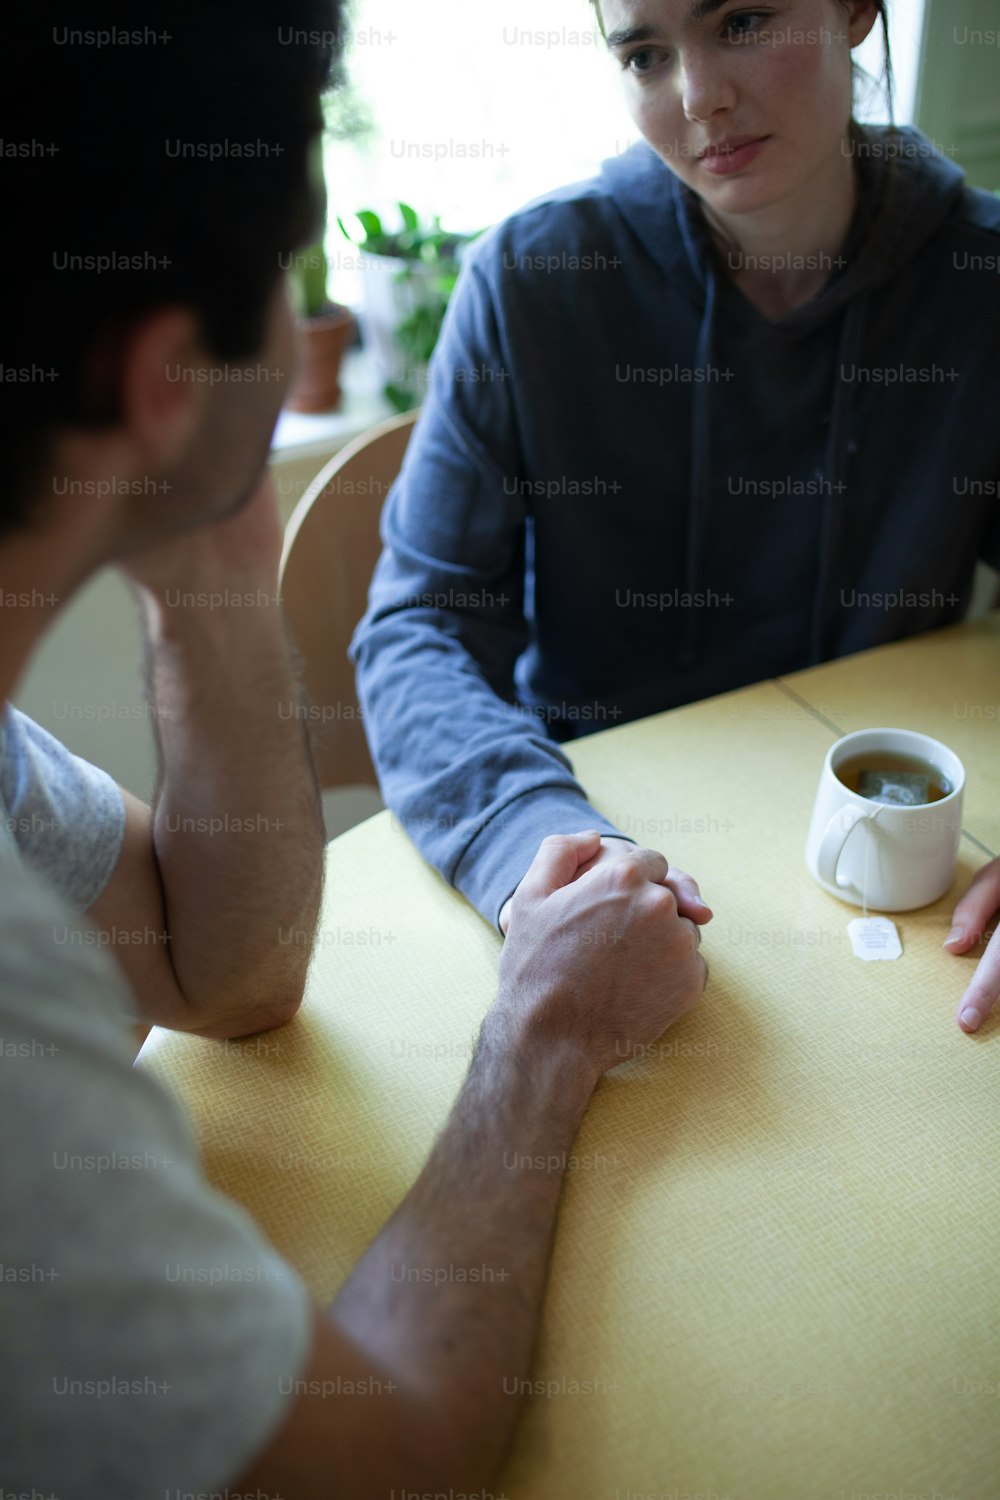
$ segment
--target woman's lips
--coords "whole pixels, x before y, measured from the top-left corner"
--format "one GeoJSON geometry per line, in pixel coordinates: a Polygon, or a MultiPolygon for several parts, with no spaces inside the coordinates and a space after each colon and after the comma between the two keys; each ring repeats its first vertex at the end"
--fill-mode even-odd
{"type": "Polygon", "coordinates": [[[700,159],[701,165],[708,171],[716,175],[729,175],[742,170],[755,160],[771,137],[761,137],[731,145],[723,143],[716,147],[709,147],[700,159]]]}

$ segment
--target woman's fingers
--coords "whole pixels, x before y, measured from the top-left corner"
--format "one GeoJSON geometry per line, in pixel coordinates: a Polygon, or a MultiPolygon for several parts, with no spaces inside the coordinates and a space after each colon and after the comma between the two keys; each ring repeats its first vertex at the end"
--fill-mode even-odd
{"type": "MultiPolygon", "coordinates": [[[[981,942],[989,925],[1000,910],[1000,859],[995,859],[978,872],[968,890],[956,906],[949,934],[945,941],[945,947],[954,954],[964,954],[981,942]]],[[[975,1033],[1000,997],[1000,930],[993,936],[960,1003],[957,1016],[959,1027],[969,1033],[975,1033]]]]}
{"type": "Polygon", "coordinates": [[[968,890],[956,906],[952,920],[952,926],[944,945],[952,952],[958,954],[968,951],[983,939],[987,927],[1000,909],[1000,859],[996,859],[982,868],[974,878],[968,890]]]}
{"type": "Polygon", "coordinates": [[[958,1025],[966,1032],[975,1033],[1000,997],[1000,928],[994,934],[976,970],[971,983],[963,996],[958,1013],[958,1025]]]}

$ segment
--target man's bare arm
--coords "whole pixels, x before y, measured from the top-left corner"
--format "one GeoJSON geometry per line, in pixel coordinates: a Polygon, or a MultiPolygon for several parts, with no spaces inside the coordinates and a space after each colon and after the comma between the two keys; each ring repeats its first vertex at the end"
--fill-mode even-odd
{"type": "Polygon", "coordinates": [[[147,932],[149,941],[110,944],[129,977],[144,1020],[213,1037],[238,1036],[282,1024],[293,1016],[301,1000],[321,897],[324,839],[321,807],[276,584],[281,535],[269,477],[239,516],[131,561],[126,571],[138,588],[146,629],[150,694],[162,765],[154,809],[128,797],[126,837],[117,868],[89,917],[108,932],[147,932]]]}
{"type": "Polygon", "coordinates": [[[418,1182],[351,1274],[328,1314],[317,1312],[315,1344],[302,1389],[280,1434],[235,1487],[297,1500],[382,1500],[394,1490],[470,1492],[488,1485],[510,1441],[532,1358],[567,1155],[597,1080],[637,1045],[648,1044],[697,1001],[706,976],[695,925],[678,915],[675,898],[640,856],[602,863],[575,880],[579,868],[600,848],[597,834],[547,840],[515,897],[495,1005],[485,1020],[471,1074],[418,1182]]]}

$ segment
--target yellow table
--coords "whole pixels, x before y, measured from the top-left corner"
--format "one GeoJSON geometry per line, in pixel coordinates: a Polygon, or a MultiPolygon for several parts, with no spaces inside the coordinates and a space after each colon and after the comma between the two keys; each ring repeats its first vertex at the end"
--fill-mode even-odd
{"type": "MultiPolygon", "coordinates": [[[[1000,1130],[1000,1017],[971,1038],[957,1031],[953,1014],[974,962],[941,951],[953,902],[998,840],[997,719],[948,714],[948,704],[976,691],[985,705],[1000,678],[1000,622],[996,617],[602,733],[575,745],[572,757],[595,802],[624,828],[697,875],[717,917],[704,936],[712,976],[704,1002],[644,1057],[624,1065],[601,1084],[577,1144],[580,1168],[568,1174],[536,1371],[550,1393],[532,1401],[497,1493],[519,1500],[681,1500],[857,1500],[875,1494],[985,1500],[1000,1496],[1000,1130]],[[855,912],[817,888],[804,870],[803,847],[820,764],[836,733],[870,722],[927,728],[956,747],[970,771],[966,826],[954,891],[937,906],[898,918],[905,956],[895,963],[864,965],[852,957],[844,928],[855,912]]],[[[247,1206],[326,1301],[415,1177],[461,1083],[478,1023],[493,995],[499,938],[425,866],[387,812],[331,844],[324,923],[303,1014],[283,1032],[228,1045],[154,1032],[140,1061],[179,1091],[197,1119],[209,1178],[247,1206]]]]}

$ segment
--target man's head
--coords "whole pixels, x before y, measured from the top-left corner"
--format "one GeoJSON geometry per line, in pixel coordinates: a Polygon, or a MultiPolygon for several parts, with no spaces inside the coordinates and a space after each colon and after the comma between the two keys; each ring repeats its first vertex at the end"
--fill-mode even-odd
{"type": "Polygon", "coordinates": [[[740,0],[592,0],[612,52],[624,72],[629,108],[640,131],[674,172],[719,214],[739,215],[765,209],[819,178],[848,141],[853,108],[853,51],[881,20],[888,49],[886,0],[775,0],[759,10],[740,0]],[[716,146],[745,143],[749,159],[713,156],[716,146]]]}
{"type": "Polygon", "coordinates": [[[322,123],[320,100],[338,50],[339,0],[192,0],[151,0],[138,10],[124,3],[60,4],[37,0],[0,55],[4,150],[0,163],[11,258],[0,294],[0,423],[8,475],[0,505],[0,534],[44,520],[72,470],[130,485],[136,501],[121,511],[123,544],[137,546],[238,506],[260,473],[293,362],[293,337],[281,271],[281,258],[316,232],[322,201],[309,157],[322,123]]]}

